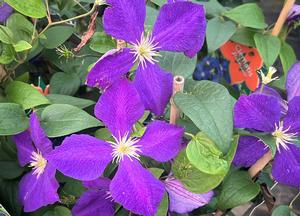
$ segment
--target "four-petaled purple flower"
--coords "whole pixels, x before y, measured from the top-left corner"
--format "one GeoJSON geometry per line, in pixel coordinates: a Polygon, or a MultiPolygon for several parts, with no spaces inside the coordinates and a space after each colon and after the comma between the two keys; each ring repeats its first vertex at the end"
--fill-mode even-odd
{"type": "Polygon", "coordinates": [[[204,42],[206,26],[205,14],[203,6],[189,2],[180,1],[163,5],[161,8],[156,22],[151,33],[144,34],[144,25],[146,14],[146,0],[107,0],[109,7],[105,10],[103,23],[105,32],[118,39],[126,41],[131,47],[112,51],[106,54],[97,62],[88,75],[87,80],[87,85],[91,87],[99,87],[105,90],[114,83],[122,79],[135,63],[138,63],[134,84],[144,104],[145,108],[157,115],[162,115],[172,93],[172,77],[171,73],[165,71],[157,65],[158,60],[156,57],[160,56],[159,51],[163,51],[184,52],[187,56],[192,57],[200,50],[204,42]]]}
{"type": "Polygon", "coordinates": [[[130,81],[124,79],[116,83],[106,90],[95,107],[95,116],[103,121],[114,137],[115,142],[103,141],[88,135],[72,135],[64,140],[61,146],[57,147],[50,155],[51,162],[55,164],[55,167],[65,175],[84,181],[89,181],[100,177],[107,165],[111,162],[118,163],[118,169],[109,186],[109,190],[114,201],[118,202],[126,208],[134,213],[149,216],[154,215],[163,197],[165,190],[163,183],[156,179],[149,171],[142,167],[139,161],[141,155],[150,157],[160,162],[165,162],[175,157],[181,150],[181,140],[184,132],[183,128],[160,121],[155,121],[149,124],[143,136],[140,138],[131,137],[133,125],[141,118],[144,112],[144,106],[136,89],[130,81]]]}
{"type": "Polygon", "coordinates": [[[21,166],[25,166],[27,164],[32,167],[32,171],[24,176],[21,180],[19,184],[19,197],[21,202],[24,207],[24,212],[31,212],[36,210],[41,207],[54,203],[60,199],[57,192],[59,185],[55,178],[55,174],[56,170],[52,164],[48,159],[48,155],[53,150],[51,141],[47,137],[40,125],[37,115],[33,112],[30,117],[30,125],[29,130],[23,132],[13,137],[17,147],[17,153],[19,162],[21,166]]]}
{"type": "MultiPolygon", "coordinates": [[[[240,128],[253,129],[262,132],[266,132],[272,134],[276,142],[277,150],[273,163],[272,174],[276,181],[288,185],[298,187],[300,186],[300,148],[294,144],[300,133],[300,76],[299,72],[300,66],[300,62],[298,62],[289,71],[286,84],[287,96],[288,94],[287,111],[285,106],[282,106],[282,99],[274,93],[266,93],[260,94],[256,93],[249,96],[241,96],[237,102],[234,109],[234,119],[235,127],[240,128]]],[[[268,150],[262,141],[255,137],[249,136],[240,137],[238,148],[233,163],[237,166],[249,167],[265,154],[268,150]]]]}
{"type": "Polygon", "coordinates": [[[1,3],[0,1],[0,23],[2,23],[6,21],[12,13],[13,12],[13,8],[11,7],[6,3],[1,3]]]}

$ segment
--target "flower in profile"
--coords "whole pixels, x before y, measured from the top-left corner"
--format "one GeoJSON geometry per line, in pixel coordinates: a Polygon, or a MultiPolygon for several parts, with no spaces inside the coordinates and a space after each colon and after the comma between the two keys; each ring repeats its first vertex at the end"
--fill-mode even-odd
{"type": "Polygon", "coordinates": [[[110,181],[111,183],[110,179],[104,178],[100,178],[95,180],[83,182],[83,184],[88,190],[81,195],[81,196],[75,205],[72,210],[72,215],[75,216],[89,216],[96,215],[100,213],[103,215],[108,216],[114,216],[114,205],[110,196],[109,189],[110,181]]]}
{"type": "Polygon", "coordinates": [[[57,192],[59,185],[55,178],[55,173],[56,171],[48,157],[52,150],[52,144],[41,127],[36,113],[33,112],[30,117],[30,128],[26,131],[14,136],[13,138],[16,144],[17,148],[18,159],[21,166],[25,166],[27,164],[32,168],[31,172],[26,174],[21,180],[19,186],[19,196],[25,212],[31,212],[36,210],[41,207],[54,203],[60,199],[57,192]]]}
{"type": "MultiPolygon", "coordinates": [[[[282,99],[274,94],[260,94],[256,93],[249,96],[241,96],[236,103],[234,110],[234,119],[235,127],[240,128],[244,128],[254,130],[261,132],[267,133],[273,136],[277,149],[274,159],[272,170],[272,174],[276,181],[283,184],[298,187],[300,186],[300,178],[299,174],[300,170],[300,148],[295,144],[300,134],[300,94],[299,90],[300,84],[300,76],[299,74],[300,64],[298,61],[290,70],[287,77],[286,88],[288,96],[287,108],[282,106],[282,99]]],[[[233,163],[237,166],[249,167],[252,165],[268,151],[268,149],[260,139],[250,136],[244,136],[240,138],[237,150],[233,163]]]]}
{"type": "Polygon", "coordinates": [[[144,106],[136,89],[130,81],[123,79],[113,85],[105,91],[98,102],[95,107],[95,113],[96,117],[103,121],[114,137],[114,141],[103,141],[88,135],[72,135],[64,140],[61,146],[57,147],[50,155],[51,160],[55,165],[55,167],[65,175],[84,181],[89,181],[100,177],[107,165],[111,162],[118,164],[118,169],[109,186],[111,196],[115,202],[119,203],[132,212],[138,214],[149,216],[154,215],[163,197],[165,190],[163,183],[156,179],[149,171],[142,167],[140,160],[141,155],[152,158],[160,162],[165,162],[175,157],[181,150],[181,141],[183,134],[183,128],[160,121],[154,121],[148,125],[145,132],[141,138],[131,136],[133,125],[141,118],[144,113],[144,106]]]}
{"type": "Polygon", "coordinates": [[[1,0],[0,3],[0,23],[2,23],[6,21],[13,12],[13,8],[8,5],[10,4],[5,3],[1,3],[1,0]]]}
{"type": "Polygon", "coordinates": [[[289,25],[295,22],[299,21],[300,17],[300,5],[296,4],[294,4],[294,5],[291,10],[290,10],[288,15],[287,20],[286,20],[289,25]]]}
{"type": "Polygon", "coordinates": [[[98,87],[105,90],[110,86],[124,77],[134,64],[138,65],[134,82],[136,88],[140,95],[146,109],[151,110],[155,115],[162,115],[172,93],[172,77],[171,73],[164,71],[158,64],[160,54],[159,51],[183,52],[186,56],[193,57],[200,50],[204,42],[206,25],[205,14],[203,6],[185,1],[180,1],[163,5],[160,10],[158,17],[151,32],[145,33],[144,23],[146,16],[146,1],[142,0],[123,1],[119,0],[107,0],[109,7],[105,9],[103,23],[105,32],[120,40],[124,40],[130,46],[127,48],[117,49],[101,58],[93,67],[87,77],[87,85],[91,87],[98,87]]]}
{"type": "Polygon", "coordinates": [[[192,211],[209,203],[212,198],[214,194],[212,190],[206,193],[202,194],[196,194],[191,192],[187,190],[181,182],[173,177],[168,177],[165,181],[166,191],[168,192],[169,196],[169,211],[174,212],[181,214],[187,213],[192,211]]]}
{"type": "Polygon", "coordinates": [[[259,72],[261,76],[261,80],[262,84],[266,85],[272,82],[273,81],[278,80],[279,78],[278,76],[274,77],[273,76],[277,71],[277,69],[276,68],[271,66],[271,68],[270,66],[266,76],[261,69],[259,72]]]}

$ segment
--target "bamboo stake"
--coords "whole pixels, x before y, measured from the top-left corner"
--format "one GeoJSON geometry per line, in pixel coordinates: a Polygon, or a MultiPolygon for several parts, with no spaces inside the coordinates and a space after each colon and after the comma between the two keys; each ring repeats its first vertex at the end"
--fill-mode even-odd
{"type": "Polygon", "coordinates": [[[170,123],[172,124],[176,124],[176,121],[179,119],[180,115],[180,111],[176,106],[173,99],[174,95],[178,92],[183,92],[184,84],[184,77],[180,76],[175,76],[173,80],[173,95],[170,101],[171,105],[170,114],[170,123]]]}
{"type": "MultiPolygon", "coordinates": [[[[288,16],[289,11],[290,11],[293,6],[295,2],[295,0],[287,0],[282,10],[281,11],[279,16],[272,31],[272,35],[274,36],[278,36],[288,16]]],[[[250,168],[248,172],[252,178],[256,176],[272,159],[272,154],[270,150],[268,152],[253,165],[250,168]]]]}

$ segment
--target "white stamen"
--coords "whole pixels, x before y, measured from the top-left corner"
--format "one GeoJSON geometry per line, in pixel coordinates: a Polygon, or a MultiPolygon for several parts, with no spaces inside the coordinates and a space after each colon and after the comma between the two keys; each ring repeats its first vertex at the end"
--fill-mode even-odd
{"type": "Polygon", "coordinates": [[[122,138],[119,134],[119,138],[117,138],[113,136],[115,140],[115,142],[109,142],[112,144],[113,150],[112,154],[113,160],[114,161],[118,163],[122,160],[123,160],[124,156],[127,156],[131,161],[133,157],[134,158],[138,160],[139,160],[140,154],[139,156],[138,152],[141,152],[140,147],[141,146],[135,144],[139,141],[139,139],[130,137],[129,134],[129,132],[126,132],[122,138]]]}
{"type": "Polygon", "coordinates": [[[266,76],[261,70],[259,72],[261,76],[262,82],[265,85],[269,84],[271,82],[279,79],[279,77],[277,76],[273,78],[272,79],[273,75],[277,72],[277,69],[273,67],[269,67],[269,70],[266,76]]]}
{"type": "Polygon", "coordinates": [[[132,53],[134,54],[135,58],[134,62],[138,61],[142,66],[143,70],[146,66],[146,63],[149,62],[152,64],[153,64],[156,62],[158,62],[158,60],[154,59],[154,57],[161,56],[157,50],[161,47],[158,47],[158,42],[154,43],[154,39],[151,34],[148,34],[147,37],[144,37],[144,32],[141,36],[141,37],[140,41],[137,41],[136,44],[133,44],[132,53]]]}
{"type": "Polygon", "coordinates": [[[35,152],[32,152],[31,157],[31,159],[29,167],[32,167],[34,171],[33,174],[36,174],[38,179],[42,173],[43,175],[46,166],[47,164],[47,160],[43,157],[41,152],[39,151],[35,152]]]}
{"type": "Polygon", "coordinates": [[[272,134],[276,139],[276,145],[279,152],[280,154],[280,147],[283,147],[284,150],[289,150],[288,144],[291,144],[295,137],[296,133],[288,133],[290,127],[284,130],[283,127],[283,123],[281,120],[278,125],[276,123],[275,126],[275,130],[272,134]]]}

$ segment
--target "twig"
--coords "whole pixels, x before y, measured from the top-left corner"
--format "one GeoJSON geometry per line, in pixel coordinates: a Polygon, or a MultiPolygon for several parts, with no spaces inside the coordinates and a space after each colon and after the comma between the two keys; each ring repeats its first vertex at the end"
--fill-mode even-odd
{"type": "Polygon", "coordinates": [[[170,101],[171,102],[170,117],[170,123],[172,124],[176,124],[177,119],[179,119],[180,115],[180,111],[176,106],[173,99],[174,95],[178,92],[183,92],[184,84],[184,77],[180,76],[175,76],[173,80],[173,95],[170,101]]]}

